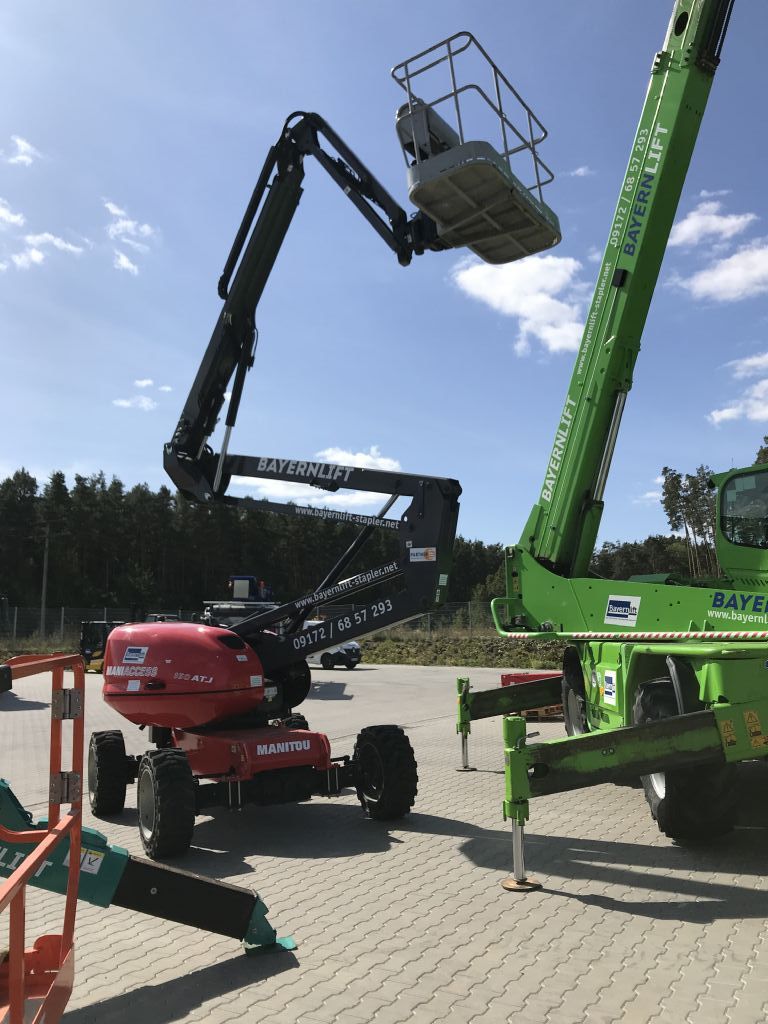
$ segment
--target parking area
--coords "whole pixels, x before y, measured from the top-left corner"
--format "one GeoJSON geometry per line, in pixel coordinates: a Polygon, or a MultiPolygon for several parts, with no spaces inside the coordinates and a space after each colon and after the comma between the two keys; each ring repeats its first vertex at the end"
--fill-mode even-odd
{"type": "MultiPolygon", "coordinates": [[[[526,847],[528,870],[543,883],[543,891],[523,896],[502,891],[498,882],[511,872],[511,834],[500,818],[504,783],[500,722],[496,719],[475,724],[469,744],[474,773],[458,773],[459,746],[454,727],[456,674],[468,674],[477,689],[498,684],[498,670],[362,665],[356,670],[313,670],[313,690],[302,708],[312,727],[329,732],[335,753],[350,753],[357,730],[365,725],[394,722],[406,727],[419,763],[419,793],[413,814],[391,827],[365,819],[354,796],[290,806],[217,813],[198,819],[192,851],[177,866],[258,890],[267,904],[272,925],[298,942],[297,951],[246,958],[235,941],[125,911],[81,906],[78,917],[76,986],[65,1020],[70,1024],[164,1024],[181,1021],[319,1024],[368,1022],[566,1024],[764,1022],[768,1008],[768,891],[764,877],[768,818],[767,765],[744,765],[740,828],[707,848],[681,849],[658,833],[639,790],[607,786],[534,800],[526,847]]],[[[0,698],[1,771],[28,808],[42,815],[47,786],[48,680],[35,677],[0,698]]],[[[28,911],[28,936],[55,925],[62,898],[32,891],[28,911]]],[[[86,730],[122,727],[122,721],[100,701],[100,677],[88,676],[86,730]]],[[[141,854],[134,809],[107,823],[84,819],[133,853],[141,854]]],[[[128,751],[142,750],[142,733],[126,724],[128,751]]],[[[544,737],[562,734],[562,723],[532,725],[544,737]]]]}

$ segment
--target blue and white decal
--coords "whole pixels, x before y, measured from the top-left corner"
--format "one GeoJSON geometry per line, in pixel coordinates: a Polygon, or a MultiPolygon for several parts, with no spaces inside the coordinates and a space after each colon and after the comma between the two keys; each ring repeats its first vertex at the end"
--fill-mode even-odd
{"type": "Polygon", "coordinates": [[[639,596],[609,595],[605,614],[604,623],[608,625],[636,626],[641,599],[639,596]]]}

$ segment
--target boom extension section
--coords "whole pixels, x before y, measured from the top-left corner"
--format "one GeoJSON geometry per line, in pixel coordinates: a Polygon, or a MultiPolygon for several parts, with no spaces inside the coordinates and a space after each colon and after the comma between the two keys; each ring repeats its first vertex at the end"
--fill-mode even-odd
{"type": "Polygon", "coordinates": [[[602,515],[604,490],[648,311],[720,54],[734,0],[681,0],[675,6],[663,49],[655,57],[648,91],[627,168],[581,344],[538,501],[531,512],[519,545],[553,573],[570,578],[586,576],[602,515]]]}

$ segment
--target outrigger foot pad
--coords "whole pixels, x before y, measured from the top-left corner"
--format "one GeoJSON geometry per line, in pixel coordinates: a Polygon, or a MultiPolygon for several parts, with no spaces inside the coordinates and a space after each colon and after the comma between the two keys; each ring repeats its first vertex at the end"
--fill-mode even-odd
{"type": "Polygon", "coordinates": [[[184,870],[131,856],[111,900],[111,904],[241,940],[247,953],[257,950],[295,949],[297,945],[292,938],[279,939],[266,917],[267,907],[258,895],[247,890],[221,881],[209,879],[184,870]]]}
{"type": "Polygon", "coordinates": [[[523,893],[535,891],[542,889],[542,884],[535,879],[530,877],[519,880],[513,877],[508,877],[501,882],[501,887],[507,891],[514,892],[523,893]]]}

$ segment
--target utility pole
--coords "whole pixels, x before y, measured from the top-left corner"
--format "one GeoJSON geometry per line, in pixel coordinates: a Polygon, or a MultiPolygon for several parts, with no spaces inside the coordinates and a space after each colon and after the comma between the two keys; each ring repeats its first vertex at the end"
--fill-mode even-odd
{"type": "Polygon", "coordinates": [[[47,585],[48,566],[49,544],[50,524],[46,522],[45,527],[44,558],[43,563],[40,620],[40,633],[41,637],[45,637],[47,585]]]}

